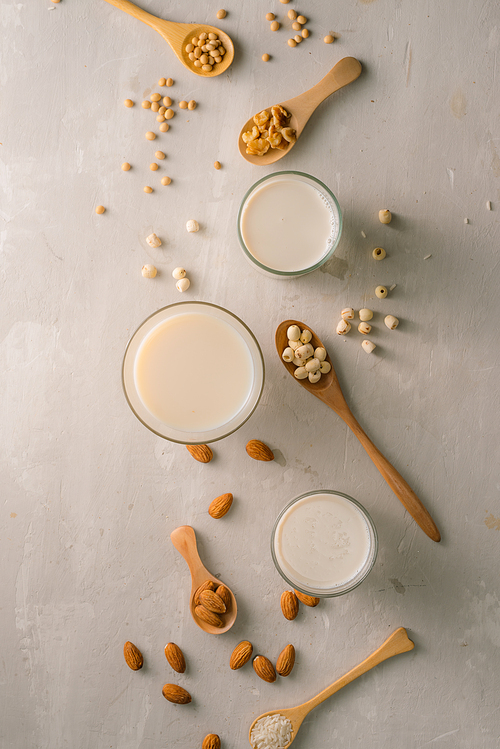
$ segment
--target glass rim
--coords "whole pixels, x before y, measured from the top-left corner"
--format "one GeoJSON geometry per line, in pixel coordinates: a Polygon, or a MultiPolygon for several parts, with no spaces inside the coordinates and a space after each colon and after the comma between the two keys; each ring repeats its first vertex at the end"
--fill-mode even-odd
{"type": "Polygon", "coordinates": [[[372,518],[364,506],[354,498],[340,491],[329,489],[319,489],[303,493],[289,501],[282,509],[278,515],[274,524],[271,535],[271,554],[276,570],[287,583],[296,590],[306,595],[322,598],[337,597],[350,592],[359,586],[366,578],[374,566],[378,553],[378,534],[372,518]],[[370,548],[365,562],[360,572],[350,581],[342,585],[327,589],[315,588],[306,588],[289,579],[279,564],[275,550],[275,542],[276,532],[281,519],[290,507],[302,499],[321,494],[327,494],[340,496],[352,503],[361,513],[367,524],[370,538],[370,548]]]}
{"type": "Polygon", "coordinates": [[[334,253],[338,245],[342,233],[343,223],[341,208],[336,197],[329,187],[316,177],[307,173],[296,170],[283,170],[285,171],[274,172],[261,178],[250,187],[245,194],[240,204],[237,220],[237,228],[240,245],[245,255],[250,262],[262,270],[278,277],[289,278],[300,276],[312,272],[320,267],[329,260],[334,253]],[[260,262],[247,248],[241,232],[241,218],[246,203],[251,194],[264,182],[275,177],[283,176],[284,175],[295,175],[300,177],[304,177],[314,182],[324,190],[332,201],[335,206],[338,216],[338,232],[336,237],[327,253],[317,262],[312,265],[302,269],[290,271],[281,271],[268,266],[260,262]]]}
{"type": "MultiPolygon", "coordinates": [[[[144,319],[129,337],[122,360],[121,377],[122,389],[129,407],[136,418],[150,431],[159,437],[173,443],[186,445],[209,444],[228,437],[245,424],[255,411],[262,396],[265,380],[265,366],[264,359],[260,345],[256,337],[248,325],[235,314],[223,307],[209,302],[185,300],[167,305],[156,310],[144,319]],[[177,439],[162,433],[146,422],[137,411],[130,399],[127,389],[125,370],[127,363],[127,356],[136,336],[145,325],[153,318],[171,308],[184,306],[190,305],[213,308],[218,310],[233,318],[245,329],[254,344],[258,356],[257,360],[253,355],[252,351],[249,349],[253,364],[257,361],[261,368],[261,381],[259,391],[249,412],[242,420],[228,430],[214,436],[210,436],[210,432],[220,431],[225,425],[205,432],[208,436],[201,439],[192,440],[186,439],[177,439]]],[[[244,408],[245,403],[238,413],[228,423],[232,422],[244,408]]]]}

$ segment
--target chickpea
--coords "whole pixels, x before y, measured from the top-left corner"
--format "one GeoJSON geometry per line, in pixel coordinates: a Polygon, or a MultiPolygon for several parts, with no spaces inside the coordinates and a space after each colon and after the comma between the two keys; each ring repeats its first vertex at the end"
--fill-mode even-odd
{"type": "Polygon", "coordinates": [[[279,30],[280,26],[280,23],[277,21],[273,21],[270,25],[270,29],[271,31],[275,31],[279,30]]]}
{"type": "Polygon", "coordinates": [[[270,60],[270,55],[266,53],[262,55],[262,61],[267,62],[270,60]]]}
{"type": "Polygon", "coordinates": [[[333,35],[326,35],[323,40],[325,44],[331,44],[334,42],[334,38],[333,35]]]}
{"type": "Polygon", "coordinates": [[[124,171],[128,171],[132,168],[131,167],[130,163],[126,162],[124,162],[121,167],[122,170],[124,171]]]}
{"type": "Polygon", "coordinates": [[[155,154],[155,158],[161,160],[165,159],[166,156],[164,152],[160,151],[156,151],[155,154]]]}
{"type": "Polygon", "coordinates": [[[158,84],[159,86],[164,87],[166,84],[166,79],[163,77],[159,79],[158,84]]]}
{"type": "Polygon", "coordinates": [[[192,111],[193,110],[197,107],[197,102],[194,100],[190,100],[188,104],[188,109],[192,111]]]}
{"type": "Polygon", "coordinates": [[[95,209],[96,214],[102,215],[106,210],[104,206],[100,205],[98,205],[95,209]]]}
{"type": "Polygon", "coordinates": [[[152,141],[152,140],[156,139],[156,135],[154,132],[150,131],[148,131],[145,136],[146,138],[147,139],[152,141]]]}
{"type": "Polygon", "coordinates": [[[265,17],[267,21],[271,21],[275,20],[276,17],[274,13],[270,12],[268,13],[267,13],[265,17]]]}
{"type": "Polygon", "coordinates": [[[169,185],[171,182],[171,178],[167,176],[163,176],[161,180],[161,184],[165,186],[169,185]]]}
{"type": "Polygon", "coordinates": [[[187,109],[189,103],[184,100],[183,100],[179,102],[179,108],[185,110],[183,109],[187,109]]]}
{"type": "Polygon", "coordinates": [[[142,108],[146,109],[150,109],[151,105],[151,102],[147,101],[149,100],[144,100],[142,103],[142,108]]]}
{"type": "Polygon", "coordinates": [[[144,192],[149,194],[153,192],[153,188],[152,188],[149,186],[145,186],[143,189],[144,192]]]}
{"type": "Polygon", "coordinates": [[[218,19],[223,19],[225,18],[227,14],[226,10],[222,9],[220,9],[216,14],[218,19]]]}
{"type": "Polygon", "coordinates": [[[124,101],[124,105],[129,108],[134,106],[134,102],[130,99],[125,99],[124,101]]]}
{"type": "Polygon", "coordinates": [[[154,162],[152,163],[151,163],[149,168],[150,168],[151,171],[155,171],[158,170],[159,166],[154,162]]]}

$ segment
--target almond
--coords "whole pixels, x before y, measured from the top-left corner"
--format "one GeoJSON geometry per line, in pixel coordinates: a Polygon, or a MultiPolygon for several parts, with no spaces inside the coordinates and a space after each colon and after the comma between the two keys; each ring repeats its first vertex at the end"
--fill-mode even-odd
{"type": "Polygon", "coordinates": [[[290,621],[295,619],[298,613],[299,609],[299,603],[297,597],[293,591],[284,591],[281,596],[281,606],[282,612],[286,619],[290,620],[290,621]]]}
{"type": "Polygon", "coordinates": [[[221,749],[221,741],[219,736],[215,734],[208,734],[204,739],[202,745],[202,749],[221,749]]]}
{"type": "Polygon", "coordinates": [[[210,590],[206,589],[201,592],[199,597],[200,599],[200,604],[206,608],[210,611],[218,614],[222,614],[226,612],[226,606],[223,600],[214,592],[210,590]]]}
{"type": "Polygon", "coordinates": [[[270,448],[265,444],[258,440],[250,440],[246,446],[246,450],[249,456],[255,460],[266,461],[270,461],[274,460],[274,455],[270,448]]]}
{"type": "Polygon", "coordinates": [[[229,610],[232,601],[231,594],[229,590],[225,585],[221,584],[215,591],[218,596],[222,599],[226,607],[226,610],[229,610]]]}
{"type": "Polygon", "coordinates": [[[215,591],[218,585],[211,580],[206,580],[196,591],[194,597],[194,603],[196,606],[200,604],[200,599],[199,597],[202,591],[207,589],[215,591]]]}
{"type": "Polygon", "coordinates": [[[255,671],[260,678],[269,683],[273,683],[276,679],[276,673],[274,668],[271,662],[265,656],[259,655],[254,658],[253,662],[253,666],[255,671]]]}
{"type": "Polygon", "coordinates": [[[136,671],[142,668],[143,664],[143,658],[142,654],[138,648],[134,644],[129,641],[127,641],[124,646],[124,657],[127,664],[132,670],[136,671]]]}
{"type": "Polygon", "coordinates": [[[213,453],[211,449],[207,445],[203,444],[201,445],[186,445],[187,449],[195,460],[203,463],[207,463],[211,461],[213,457],[213,453]]]}
{"type": "Polygon", "coordinates": [[[171,642],[166,645],[164,650],[166,658],[169,664],[176,672],[180,673],[184,673],[186,668],[185,658],[179,646],[171,642]]]}
{"type": "Polygon", "coordinates": [[[211,503],[208,511],[211,517],[215,519],[219,519],[226,515],[231,507],[233,501],[233,497],[232,493],[226,493],[214,499],[211,503]]]}
{"type": "Polygon", "coordinates": [[[288,676],[291,672],[293,668],[295,661],[295,649],[293,645],[289,644],[282,650],[279,656],[276,665],[276,670],[280,676],[284,677],[288,676]]]}
{"type": "Polygon", "coordinates": [[[248,641],[241,641],[234,649],[230,659],[230,667],[232,670],[236,670],[240,668],[247,663],[251,656],[253,651],[253,645],[248,641]]]}
{"type": "Polygon", "coordinates": [[[171,684],[165,684],[162,689],[163,696],[170,702],[177,704],[187,704],[191,702],[191,695],[186,690],[181,687],[177,685],[171,684]]]}
{"type": "Polygon", "coordinates": [[[320,598],[307,595],[297,590],[294,590],[295,594],[300,602],[308,606],[313,607],[317,606],[320,602],[320,598]]]}
{"type": "Polygon", "coordinates": [[[223,622],[218,614],[210,611],[202,605],[195,606],[195,614],[198,618],[207,623],[215,627],[220,628],[223,626],[223,622]]]}

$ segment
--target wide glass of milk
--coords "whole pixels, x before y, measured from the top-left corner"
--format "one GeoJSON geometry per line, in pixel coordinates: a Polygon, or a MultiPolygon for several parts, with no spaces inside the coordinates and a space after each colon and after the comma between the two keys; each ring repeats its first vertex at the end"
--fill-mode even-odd
{"type": "Polygon", "coordinates": [[[251,415],[259,402],[264,382],[264,365],[260,346],[250,329],[234,314],[218,306],[200,302],[182,302],[160,309],[145,320],[130,338],[124,357],[122,371],[123,388],[130,407],[139,420],[154,433],[171,441],[186,444],[200,444],[214,441],[229,435],[241,426],[251,415]]]}
{"type": "Polygon", "coordinates": [[[325,263],[333,254],[338,244],[342,229],[342,218],[338,201],[326,185],[310,175],[292,170],[268,175],[254,184],[243,198],[238,215],[238,235],[245,256],[254,266],[267,275],[284,278],[296,277],[313,271],[325,263]]]}
{"type": "Polygon", "coordinates": [[[320,597],[338,596],[351,591],[363,581],[372,568],[377,555],[378,543],[376,529],[368,513],[359,502],[340,492],[328,490],[305,493],[291,501],[279,514],[272,532],[271,549],[273,559],[279,573],[292,587],[309,595],[320,597]]]}

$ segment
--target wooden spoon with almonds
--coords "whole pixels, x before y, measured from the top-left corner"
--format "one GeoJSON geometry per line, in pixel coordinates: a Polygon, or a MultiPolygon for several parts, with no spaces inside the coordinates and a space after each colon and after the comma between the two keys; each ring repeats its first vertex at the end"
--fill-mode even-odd
{"type": "Polygon", "coordinates": [[[301,322],[293,320],[288,320],[281,323],[276,330],[275,339],[276,348],[281,361],[294,380],[327,405],[339,415],[349,427],[358,439],[390,487],[407,510],[424,532],[434,541],[439,542],[441,538],[440,533],[431,516],[415,493],[403,478],[382,454],[364,432],[347,405],[329,355],[325,359],[331,364],[331,370],[327,374],[323,374],[317,383],[312,383],[307,379],[298,380],[293,374],[296,368],[294,364],[285,362],[282,358],[282,354],[288,343],[287,330],[290,325],[297,325],[301,330],[305,329],[310,330],[312,335],[311,344],[313,348],[324,347],[321,341],[310,327],[301,322]]]}
{"type": "Polygon", "coordinates": [[[195,531],[191,526],[181,526],[172,532],[170,537],[174,546],[184,558],[187,563],[191,573],[192,583],[189,603],[191,614],[196,624],[203,630],[211,634],[221,634],[228,631],[234,624],[237,614],[237,605],[234,595],[227,585],[231,600],[227,612],[221,615],[222,623],[221,627],[216,626],[204,620],[196,613],[195,594],[201,585],[208,580],[213,581],[218,587],[223,583],[210,573],[202,563],[198,553],[195,531]]]}
{"type": "MultiPolygon", "coordinates": [[[[284,151],[277,148],[271,148],[264,154],[259,156],[246,153],[247,145],[242,138],[244,133],[251,130],[255,124],[253,117],[249,119],[240,131],[238,138],[238,148],[243,158],[253,165],[270,165],[287,155],[301,134],[310,117],[321,102],[336,91],[357,79],[361,73],[362,69],[361,63],[353,57],[347,57],[340,60],[324,77],[321,81],[307,91],[296,97],[279,104],[291,115],[288,125],[296,132],[296,138],[284,151]]],[[[270,112],[271,107],[266,108],[270,112]]],[[[273,106],[278,103],[274,101],[273,106]]]]}

